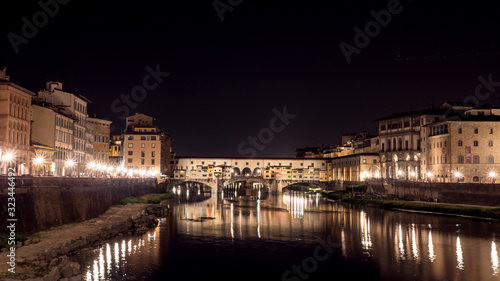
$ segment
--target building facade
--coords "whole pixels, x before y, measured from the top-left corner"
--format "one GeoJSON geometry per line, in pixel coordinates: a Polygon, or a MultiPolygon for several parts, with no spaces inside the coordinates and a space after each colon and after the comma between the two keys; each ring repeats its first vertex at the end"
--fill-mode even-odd
{"type": "Polygon", "coordinates": [[[431,108],[423,110],[398,114],[390,116],[377,120],[379,124],[379,150],[381,173],[382,178],[388,178],[412,180],[420,179],[421,175],[421,167],[420,163],[421,155],[421,130],[422,126],[430,123],[442,121],[444,118],[445,109],[434,109],[431,108]]]}
{"type": "Polygon", "coordinates": [[[94,125],[93,144],[93,161],[105,164],[107,165],[110,164],[110,128],[112,121],[102,119],[94,117],[89,117],[88,120],[89,123],[94,125]]]}
{"type": "Polygon", "coordinates": [[[111,137],[109,149],[109,160],[111,165],[114,166],[119,167],[124,166],[123,163],[123,136],[121,135],[111,135],[111,137]]]}
{"type": "Polygon", "coordinates": [[[500,118],[498,110],[494,109],[474,109],[465,112],[465,118],[454,118],[440,122],[432,123],[422,129],[425,136],[423,144],[423,165],[425,173],[421,175],[429,181],[446,182],[458,182],[493,183],[497,182],[500,171],[500,151],[496,148],[500,143],[497,136],[500,132],[500,118]]]}
{"type": "Polygon", "coordinates": [[[17,174],[29,174],[32,172],[31,165],[32,167],[31,159],[34,152],[30,144],[31,101],[34,93],[11,82],[4,69],[0,73],[0,157],[1,173],[6,174],[8,167],[14,167],[17,174]]]}
{"type": "Polygon", "coordinates": [[[87,107],[90,101],[83,96],[63,91],[63,87],[62,83],[54,81],[46,82],[46,89],[38,92],[36,97],[39,102],[45,102],[50,103],[57,107],[61,108],[64,114],[70,116],[75,120],[73,124],[73,145],[71,158],[65,159],[66,173],[67,175],[78,176],[82,176],[86,175],[88,171],[86,167],[88,160],[92,158],[93,154],[92,149],[93,145],[86,144],[92,136],[88,131],[92,129],[87,123],[87,107]]]}
{"type": "Polygon", "coordinates": [[[123,136],[123,157],[124,167],[138,175],[142,176],[146,175],[153,176],[160,178],[161,173],[162,145],[162,131],[153,125],[153,118],[142,114],[137,114],[126,118],[126,130],[123,136]]]}
{"type": "Polygon", "coordinates": [[[75,121],[71,116],[64,114],[62,109],[55,107],[51,104],[34,100],[32,107],[32,127],[31,142],[34,147],[38,147],[43,146],[53,150],[52,158],[49,154],[42,154],[41,150],[35,152],[35,158],[39,157],[37,162],[44,161],[44,166],[50,165],[50,170],[44,172],[57,176],[63,176],[68,175],[65,166],[66,159],[73,159],[73,125],[75,121]]]}

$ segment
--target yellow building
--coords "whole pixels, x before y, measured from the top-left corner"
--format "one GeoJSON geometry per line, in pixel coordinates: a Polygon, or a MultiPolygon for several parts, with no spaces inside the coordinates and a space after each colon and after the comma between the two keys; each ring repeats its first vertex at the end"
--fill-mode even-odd
{"type": "Polygon", "coordinates": [[[34,153],[32,147],[30,147],[30,139],[31,101],[34,93],[11,82],[5,70],[0,70],[0,160],[6,164],[2,165],[3,169],[0,173],[6,174],[8,167],[14,167],[17,174],[27,174],[31,173],[32,158],[34,153]]]}
{"type": "Polygon", "coordinates": [[[122,166],[123,162],[123,136],[121,135],[112,135],[111,138],[109,149],[109,159],[110,163],[114,166],[122,166]]]}
{"type": "Polygon", "coordinates": [[[379,160],[379,155],[375,153],[363,153],[361,154],[355,154],[347,156],[335,158],[331,159],[332,165],[332,178],[335,182],[337,180],[350,181],[361,181],[365,180],[369,178],[380,178],[381,175],[380,171],[379,160]]]}
{"type": "Polygon", "coordinates": [[[161,150],[161,141],[156,127],[134,127],[131,131],[124,133],[124,145],[123,149],[124,167],[128,169],[130,174],[139,176],[148,174],[160,178],[160,166],[161,162],[160,158],[161,150]]]}
{"type": "Polygon", "coordinates": [[[94,117],[89,117],[88,122],[94,125],[93,133],[94,131],[93,138],[94,138],[93,145],[93,159],[94,161],[108,165],[109,164],[110,142],[110,128],[112,121],[110,121],[94,117]]]}
{"type": "Polygon", "coordinates": [[[445,121],[433,123],[423,128],[424,135],[423,140],[422,177],[429,181],[448,182],[483,182],[490,183],[494,182],[498,179],[500,172],[500,150],[496,148],[500,143],[497,136],[500,132],[500,118],[498,110],[494,109],[473,109],[465,112],[465,118],[452,118],[445,121]]]}

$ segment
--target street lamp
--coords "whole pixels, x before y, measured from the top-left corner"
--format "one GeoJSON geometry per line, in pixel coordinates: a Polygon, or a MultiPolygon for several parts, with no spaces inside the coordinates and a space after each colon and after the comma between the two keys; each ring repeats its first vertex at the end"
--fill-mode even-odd
{"type": "Polygon", "coordinates": [[[457,179],[457,183],[459,183],[460,179],[462,176],[462,174],[458,171],[457,170],[454,174],[457,179]]]}
{"type": "Polygon", "coordinates": [[[489,175],[492,179],[492,183],[495,183],[495,180],[497,176],[497,173],[493,171],[491,171],[490,170],[489,175]]]}
{"type": "Polygon", "coordinates": [[[426,176],[427,174],[427,180],[430,181],[432,180],[433,174],[432,172],[427,172],[426,176]]]}
{"type": "MultiPolygon", "coordinates": [[[[65,167],[72,168],[75,164],[74,160],[71,159],[67,159],[65,162],[65,167]]],[[[71,172],[70,175],[71,177],[71,172]]]]}
{"type": "Polygon", "coordinates": [[[42,166],[45,162],[45,157],[43,155],[40,155],[36,156],[33,160],[34,166],[35,164],[38,168],[39,170],[40,166],[42,166]]]}

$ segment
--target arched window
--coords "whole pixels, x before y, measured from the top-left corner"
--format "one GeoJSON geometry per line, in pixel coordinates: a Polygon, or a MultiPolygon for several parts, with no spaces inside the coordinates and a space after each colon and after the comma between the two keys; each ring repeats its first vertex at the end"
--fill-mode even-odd
{"type": "Polygon", "coordinates": [[[494,164],[494,157],[491,155],[490,154],[487,158],[488,165],[489,164],[494,164]]]}
{"type": "Polygon", "coordinates": [[[462,140],[460,140],[459,139],[458,144],[459,147],[463,146],[463,144],[462,140]]]}
{"type": "Polygon", "coordinates": [[[480,163],[479,156],[478,155],[474,155],[473,158],[473,164],[479,164],[480,163]]]}
{"type": "Polygon", "coordinates": [[[479,182],[479,177],[478,176],[474,176],[473,178],[473,182],[479,182]]]}

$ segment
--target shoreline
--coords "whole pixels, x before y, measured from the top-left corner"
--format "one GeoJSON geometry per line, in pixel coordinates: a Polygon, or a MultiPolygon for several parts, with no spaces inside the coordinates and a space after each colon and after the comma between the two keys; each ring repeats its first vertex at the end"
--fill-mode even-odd
{"type": "Polygon", "coordinates": [[[323,193],[323,196],[329,201],[360,205],[372,206],[390,210],[394,210],[417,213],[438,215],[453,216],[474,219],[478,219],[494,221],[500,221],[500,207],[496,206],[488,206],[476,205],[460,204],[433,202],[415,201],[410,201],[393,199],[371,196],[373,195],[366,195],[351,197],[347,196],[338,192],[334,192],[330,193],[323,193]]]}
{"type": "MultiPolygon", "coordinates": [[[[166,200],[158,204],[138,203],[131,203],[124,205],[114,205],[103,214],[96,218],[76,223],[67,224],[34,234],[29,237],[35,237],[17,245],[15,252],[16,257],[15,268],[15,273],[8,272],[8,251],[3,247],[0,258],[0,279],[4,280],[53,281],[70,281],[83,280],[78,263],[69,261],[69,257],[100,245],[105,241],[115,237],[135,233],[145,233],[149,228],[158,225],[158,218],[165,217],[171,210],[166,200]]],[[[150,201],[146,199],[159,194],[151,194],[141,201],[150,201]]]]}

